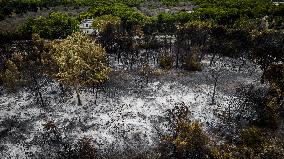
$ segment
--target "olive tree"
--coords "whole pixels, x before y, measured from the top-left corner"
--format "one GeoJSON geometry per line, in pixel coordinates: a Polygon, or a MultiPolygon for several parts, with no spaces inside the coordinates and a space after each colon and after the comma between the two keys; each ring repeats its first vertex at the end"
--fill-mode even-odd
{"type": "Polygon", "coordinates": [[[73,86],[76,92],[78,100],[78,105],[82,105],[80,97],[79,86],[92,86],[97,85],[104,82],[108,79],[108,75],[110,68],[106,64],[107,59],[106,58],[106,54],[104,49],[98,43],[82,33],[76,32],[69,36],[65,39],[61,41],[54,41],[52,45],[52,56],[54,61],[58,66],[58,73],[56,73],[56,77],[58,78],[60,82],[73,86]]]}

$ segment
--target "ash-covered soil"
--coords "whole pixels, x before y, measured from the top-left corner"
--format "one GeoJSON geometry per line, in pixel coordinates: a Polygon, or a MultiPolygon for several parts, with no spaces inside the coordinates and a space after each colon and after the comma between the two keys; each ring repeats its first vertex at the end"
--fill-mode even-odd
{"type": "Polygon", "coordinates": [[[178,70],[173,70],[165,72],[158,76],[150,77],[148,84],[143,76],[139,75],[139,70],[135,70],[114,69],[110,76],[110,81],[98,89],[97,95],[91,88],[82,88],[81,93],[83,105],[78,107],[76,96],[72,89],[68,89],[63,97],[59,85],[56,81],[52,81],[45,79],[42,81],[48,81],[41,90],[46,104],[42,106],[37,102],[33,93],[27,90],[22,90],[18,93],[8,94],[2,91],[0,98],[0,158],[51,158],[56,150],[56,143],[48,144],[51,139],[47,139],[47,133],[43,125],[51,121],[56,125],[60,139],[69,142],[74,142],[84,137],[90,138],[93,142],[100,153],[111,152],[120,154],[133,151],[143,153],[156,146],[160,138],[160,135],[167,132],[168,124],[166,117],[167,110],[172,109],[178,103],[184,103],[188,108],[190,112],[189,119],[198,121],[202,123],[204,129],[213,137],[212,130],[217,127],[222,123],[220,117],[229,105],[235,98],[234,94],[238,85],[254,83],[260,79],[261,72],[256,66],[248,62],[240,69],[236,64],[238,61],[231,59],[218,59],[214,66],[209,67],[209,57],[202,60],[204,70],[200,72],[189,72],[178,70]],[[211,75],[214,71],[221,72],[216,91],[216,103],[212,105],[211,100],[213,88],[213,81],[211,75]],[[225,63],[222,61],[230,61],[225,63]]]}

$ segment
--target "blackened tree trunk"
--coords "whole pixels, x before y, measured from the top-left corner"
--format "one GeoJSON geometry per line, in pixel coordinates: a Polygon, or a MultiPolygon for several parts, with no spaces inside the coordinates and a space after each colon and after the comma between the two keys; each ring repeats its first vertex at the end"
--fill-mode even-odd
{"type": "Polygon", "coordinates": [[[176,68],[179,68],[179,58],[180,50],[179,46],[177,46],[176,59],[176,68]]]}
{"type": "Polygon", "coordinates": [[[210,65],[211,67],[213,63],[215,58],[216,54],[214,53],[210,61],[209,67],[210,65]]]}
{"type": "Polygon", "coordinates": [[[97,84],[96,88],[95,101],[95,106],[97,104],[98,96],[98,94],[99,88],[97,84]]]}
{"type": "Polygon", "coordinates": [[[78,106],[81,106],[82,104],[81,97],[80,96],[80,92],[78,87],[76,84],[75,88],[76,96],[77,96],[78,106]]]}
{"type": "Polygon", "coordinates": [[[218,80],[218,77],[216,77],[215,76],[214,81],[213,94],[212,95],[211,104],[214,105],[215,103],[215,102],[216,88],[218,80]]]}

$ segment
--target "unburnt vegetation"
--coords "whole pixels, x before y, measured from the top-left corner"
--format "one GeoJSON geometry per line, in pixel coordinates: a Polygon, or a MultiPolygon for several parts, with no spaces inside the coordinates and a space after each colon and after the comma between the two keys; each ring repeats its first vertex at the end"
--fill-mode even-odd
{"type": "Polygon", "coordinates": [[[72,1],[26,1],[0,1],[0,19],[10,18],[28,11],[37,12],[46,8],[61,6],[79,8],[88,6],[88,10],[72,15],[62,12],[50,12],[47,16],[27,19],[15,32],[0,32],[0,158],[83,158],[152,158],[201,159],[206,158],[227,159],[236,158],[251,159],[284,158],[284,131],[283,127],[284,107],[283,101],[284,93],[284,26],[283,22],[284,4],[275,4],[267,0],[212,0],[173,1],[169,0],[153,1],[136,0],[118,1],[90,1],[86,0],[72,1]],[[97,31],[89,35],[79,32],[79,23],[85,19],[93,19],[92,27],[97,31]],[[147,6],[150,12],[152,6],[171,7],[190,6],[171,13],[166,9],[154,14],[144,13],[147,6]]]}

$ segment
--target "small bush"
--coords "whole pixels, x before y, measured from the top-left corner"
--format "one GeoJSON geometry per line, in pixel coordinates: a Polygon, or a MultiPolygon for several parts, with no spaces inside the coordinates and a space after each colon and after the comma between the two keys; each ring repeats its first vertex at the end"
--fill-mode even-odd
{"type": "Polygon", "coordinates": [[[160,57],[159,62],[160,67],[167,70],[171,69],[173,66],[174,60],[172,56],[168,55],[164,55],[160,57]]]}
{"type": "Polygon", "coordinates": [[[262,118],[263,123],[269,128],[275,129],[278,128],[279,124],[280,112],[281,104],[280,106],[279,99],[276,97],[271,97],[271,96],[266,99],[266,107],[264,109],[264,114],[261,116],[262,118]]]}
{"type": "Polygon", "coordinates": [[[160,147],[160,158],[176,158],[181,159],[196,158],[200,159],[211,158],[219,158],[221,157],[220,153],[218,149],[213,148],[211,140],[209,138],[203,130],[201,126],[198,122],[192,122],[188,119],[190,115],[190,111],[189,111],[187,106],[183,103],[176,103],[173,109],[169,109],[166,114],[168,123],[169,123],[169,127],[171,134],[169,135],[165,135],[162,140],[160,147]]]}
{"type": "Polygon", "coordinates": [[[184,63],[182,65],[183,69],[190,71],[201,71],[202,69],[202,67],[200,63],[198,62],[197,57],[194,53],[193,55],[185,57],[184,63]]]}
{"type": "Polygon", "coordinates": [[[261,152],[263,150],[265,142],[264,138],[263,138],[261,130],[255,127],[249,127],[251,128],[244,129],[241,133],[241,142],[243,146],[250,148],[254,151],[257,152],[261,152]]]}
{"type": "Polygon", "coordinates": [[[269,148],[265,150],[266,151],[262,153],[264,154],[261,154],[261,159],[282,159],[282,158],[284,154],[272,148],[269,148]]]}
{"type": "Polygon", "coordinates": [[[263,159],[282,159],[284,155],[284,151],[283,147],[282,147],[279,145],[275,143],[270,143],[270,144],[265,146],[263,151],[260,155],[260,158],[263,159]]]}
{"type": "Polygon", "coordinates": [[[164,74],[165,72],[163,70],[159,69],[155,69],[152,71],[152,75],[155,76],[160,76],[164,74]]]}
{"type": "Polygon", "coordinates": [[[4,88],[9,92],[14,92],[22,85],[24,81],[21,79],[21,75],[17,67],[14,63],[14,62],[10,60],[6,60],[5,63],[5,69],[0,72],[0,79],[1,83],[3,83],[4,88]]]}
{"type": "Polygon", "coordinates": [[[180,158],[180,159],[195,158],[203,159],[208,158],[212,158],[213,156],[213,152],[209,145],[209,139],[205,133],[203,131],[200,124],[196,122],[189,123],[187,122],[179,122],[178,126],[176,127],[174,131],[174,135],[172,136],[165,137],[165,140],[169,142],[169,143],[173,145],[172,152],[173,157],[180,158]]]}
{"type": "Polygon", "coordinates": [[[249,127],[251,128],[244,129],[241,133],[240,138],[241,136],[241,145],[236,147],[236,149],[234,149],[234,153],[236,158],[244,158],[271,159],[282,159],[284,155],[283,139],[273,135],[271,137],[271,133],[263,133],[261,129],[254,127],[249,127]]]}
{"type": "Polygon", "coordinates": [[[267,70],[265,71],[264,72],[263,76],[264,80],[268,81],[271,84],[273,84],[280,88],[283,93],[284,91],[284,64],[271,64],[267,70]]]}

